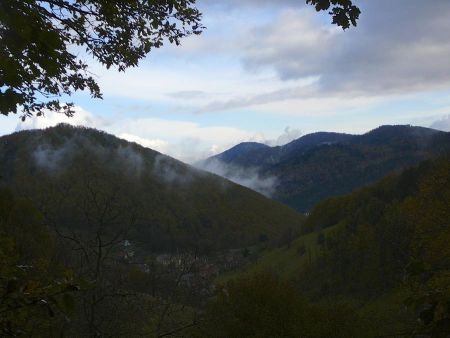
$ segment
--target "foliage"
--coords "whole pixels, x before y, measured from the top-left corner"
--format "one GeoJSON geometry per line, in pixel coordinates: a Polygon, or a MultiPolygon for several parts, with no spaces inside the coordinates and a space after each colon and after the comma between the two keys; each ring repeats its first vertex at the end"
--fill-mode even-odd
{"type": "Polygon", "coordinates": [[[31,0],[1,0],[0,5],[0,44],[2,48],[0,52],[0,113],[6,115],[23,110],[22,120],[34,114],[42,116],[44,108],[63,113],[69,116],[73,114],[73,104],[61,105],[57,97],[63,94],[70,95],[75,91],[87,89],[94,98],[101,98],[100,88],[89,71],[87,62],[78,57],[80,48],[84,49],[98,61],[107,68],[116,67],[121,71],[138,65],[139,60],[155,48],[159,48],[167,41],[178,45],[183,37],[192,34],[200,34],[203,28],[200,23],[201,14],[195,7],[195,0],[176,1],[172,0],[155,1],[141,0],[120,1],[100,0],[47,0],[43,1],[31,0]]]}
{"type": "Polygon", "coordinates": [[[446,229],[444,225],[448,216],[447,193],[450,189],[448,178],[450,171],[448,158],[444,158],[431,162],[425,162],[416,168],[407,170],[399,176],[388,177],[372,187],[366,188],[343,197],[328,200],[313,210],[310,217],[305,223],[305,231],[319,231],[323,228],[333,226],[337,229],[325,239],[325,254],[310,268],[311,272],[303,281],[312,286],[311,281],[319,279],[321,283],[314,282],[315,292],[347,293],[371,296],[390,290],[403,282],[405,268],[413,258],[417,259],[419,253],[428,257],[434,252],[436,259],[442,259],[447,256],[444,247],[446,229]],[[416,235],[420,228],[423,233],[433,233],[425,239],[416,235]],[[441,197],[432,198],[433,194],[441,197]],[[436,179],[439,183],[432,184],[436,179]]]}
{"type": "MultiPolygon", "coordinates": [[[[7,190],[1,190],[0,195],[0,336],[33,336],[37,337],[62,336],[76,337],[93,336],[155,336],[155,332],[163,334],[179,323],[183,324],[190,321],[193,314],[186,314],[186,306],[176,302],[183,300],[186,294],[174,280],[183,274],[173,276],[152,267],[151,275],[143,263],[131,265],[121,254],[122,238],[111,239],[111,231],[105,231],[112,219],[106,220],[104,224],[92,223],[95,231],[72,231],[68,233],[54,232],[43,223],[43,218],[29,201],[19,198],[7,190]],[[160,299],[163,295],[171,300],[160,299]]],[[[104,202],[97,201],[105,206],[104,202]]]]}
{"type": "Polygon", "coordinates": [[[329,14],[331,15],[333,20],[332,23],[337,25],[343,28],[344,30],[349,28],[351,25],[356,26],[358,20],[361,13],[360,9],[352,3],[352,0],[306,0],[306,3],[313,5],[317,11],[321,11],[330,10],[329,14]]]}
{"type": "Polygon", "coordinates": [[[1,190],[0,195],[0,336],[45,336],[53,332],[58,332],[74,310],[74,293],[78,292],[79,288],[78,284],[68,272],[61,272],[56,266],[52,266],[53,242],[38,213],[27,201],[17,200],[8,190],[1,190]]]}
{"type": "Polygon", "coordinates": [[[248,277],[243,277],[229,282],[218,290],[216,297],[209,305],[201,326],[195,334],[199,336],[228,337],[303,337],[307,338],[320,337],[357,337],[356,333],[359,326],[359,322],[350,308],[339,303],[334,306],[321,306],[308,304],[299,293],[293,284],[281,281],[271,274],[261,273],[248,277]]]}
{"type": "Polygon", "coordinates": [[[418,186],[419,195],[407,200],[409,211],[408,222],[414,224],[413,242],[411,259],[406,268],[407,285],[410,287],[411,293],[405,304],[414,309],[422,325],[418,329],[418,333],[429,334],[433,337],[446,337],[450,332],[450,251],[449,244],[450,238],[450,159],[433,169],[432,174],[423,179],[418,186]]]}

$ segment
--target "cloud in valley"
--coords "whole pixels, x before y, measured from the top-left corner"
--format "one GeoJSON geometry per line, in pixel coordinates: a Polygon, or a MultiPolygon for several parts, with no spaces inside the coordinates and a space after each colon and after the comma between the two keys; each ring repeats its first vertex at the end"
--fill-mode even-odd
{"type": "Polygon", "coordinates": [[[206,162],[197,163],[198,168],[226,178],[233,182],[249,188],[269,197],[274,193],[277,183],[277,178],[273,176],[264,177],[260,175],[257,168],[244,168],[224,163],[221,160],[213,159],[206,162]]]}

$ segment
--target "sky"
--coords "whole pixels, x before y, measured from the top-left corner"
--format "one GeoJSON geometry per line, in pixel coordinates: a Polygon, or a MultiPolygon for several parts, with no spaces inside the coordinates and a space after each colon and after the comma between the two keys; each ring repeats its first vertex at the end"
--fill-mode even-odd
{"type": "Polygon", "coordinates": [[[203,23],[207,28],[203,34],[186,38],[180,46],[167,45],[150,53],[138,66],[123,73],[105,69],[85,55],[103,93],[104,100],[92,100],[87,93],[78,93],[69,99],[76,105],[76,115],[70,119],[54,113],[20,122],[18,116],[0,117],[0,135],[24,129],[43,128],[63,122],[97,128],[190,163],[221,152],[238,143],[246,141],[264,142],[270,145],[281,145],[308,133],[319,131],[363,133],[384,124],[410,124],[450,131],[450,1],[446,0],[353,0],[362,10],[358,26],[345,31],[331,24],[331,18],[325,13],[318,13],[303,0],[197,0],[198,8],[203,12],[203,23]]]}

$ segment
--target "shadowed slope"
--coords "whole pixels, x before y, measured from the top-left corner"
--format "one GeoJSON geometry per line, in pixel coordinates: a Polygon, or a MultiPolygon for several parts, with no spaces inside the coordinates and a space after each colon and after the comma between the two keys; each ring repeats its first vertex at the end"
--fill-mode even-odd
{"type": "Polygon", "coordinates": [[[129,224],[127,235],[139,242],[148,250],[159,251],[182,249],[213,250],[246,246],[256,242],[262,233],[273,241],[286,229],[299,227],[303,217],[291,209],[250,190],[214,175],[199,170],[157,152],[92,129],[76,128],[64,125],[40,131],[24,131],[0,138],[0,174],[3,178],[3,183],[13,187],[16,192],[33,200],[45,214],[49,221],[58,227],[88,229],[100,226],[113,228],[129,224]]]}

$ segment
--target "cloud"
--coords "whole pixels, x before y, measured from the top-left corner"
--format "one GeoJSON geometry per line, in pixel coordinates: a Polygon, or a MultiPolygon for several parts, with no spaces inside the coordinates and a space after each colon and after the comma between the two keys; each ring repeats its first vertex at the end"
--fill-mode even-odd
{"type": "MultiPolygon", "coordinates": [[[[259,173],[258,167],[246,168],[222,162],[216,158],[210,159],[200,161],[195,163],[196,166],[203,170],[210,172],[228,179],[233,182],[249,188],[269,197],[275,192],[278,181],[277,176],[264,176],[259,173]]],[[[301,130],[287,126],[284,130],[282,134],[275,139],[262,141],[269,146],[278,146],[286,144],[294,140],[299,138],[302,134],[301,130]]],[[[215,153],[219,153],[218,148],[215,153]]],[[[222,149],[223,151],[227,149],[222,149]]]]}
{"type": "Polygon", "coordinates": [[[446,116],[445,116],[438,120],[432,123],[430,127],[434,129],[440,130],[443,131],[450,132],[450,114],[446,116]]]}
{"type": "Polygon", "coordinates": [[[239,96],[226,100],[218,100],[212,101],[197,110],[196,113],[203,113],[220,111],[240,108],[244,107],[262,105],[274,102],[288,101],[293,99],[306,98],[313,94],[311,86],[307,87],[309,83],[313,83],[315,79],[307,79],[303,85],[295,87],[289,88],[278,89],[274,91],[254,94],[249,94],[245,96],[239,96]]]}
{"type": "Polygon", "coordinates": [[[206,92],[198,90],[187,90],[185,91],[180,91],[167,93],[166,95],[171,98],[180,99],[184,99],[186,100],[198,98],[203,98],[209,95],[206,92]]]}
{"type": "Polygon", "coordinates": [[[172,161],[169,161],[166,156],[156,156],[153,166],[153,173],[162,180],[169,184],[182,185],[187,185],[191,183],[195,180],[195,176],[192,171],[186,171],[184,167],[172,161]]]}
{"type": "Polygon", "coordinates": [[[43,129],[55,126],[61,123],[64,123],[76,126],[95,127],[101,127],[105,125],[106,121],[93,115],[89,112],[80,107],[74,107],[75,113],[73,117],[68,117],[64,114],[58,113],[51,111],[44,112],[44,116],[39,117],[35,116],[28,118],[24,121],[19,121],[16,126],[16,131],[34,129],[43,129]]]}
{"type": "MultiPolygon", "coordinates": [[[[80,107],[75,107],[76,112],[74,116],[69,118],[64,115],[48,111],[45,116],[29,118],[24,122],[13,120],[14,116],[9,118],[5,121],[16,121],[8,124],[8,128],[2,130],[2,134],[10,133],[15,130],[42,129],[55,126],[61,123],[94,128],[102,130],[128,141],[133,142],[189,163],[214,155],[238,143],[249,140],[262,142],[266,139],[262,134],[244,129],[218,125],[204,125],[191,121],[156,118],[120,118],[116,117],[108,119],[100,118],[80,107]]],[[[39,163],[50,162],[49,158],[59,155],[50,153],[45,148],[38,152],[37,157],[44,159],[39,163]]]]}
{"type": "Polygon", "coordinates": [[[242,129],[222,126],[203,126],[197,123],[193,122],[178,120],[169,120],[157,118],[141,118],[133,119],[129,118],[112,122],[105,130],[127,140],[132,141],[159,151],[166,154],[189,163],[211,156],[237,143],[248,140],[263,141],[264,139],[263,135],[242,129]]]}
{"type": "Polygon", "coordinates": [[[89,154],[89,159],[93,161],[99,161],[104,164],[107,161],[110,166],[114,168],[119,168],[130,177],[140,177],[141,173],[144,168],[144,159],[140,153],[136,151],[134,147],[130,145],[121,145],[117,148],[113,147],[109,147],[97,142],[93,139],[89,138],[82,133],[75,133],[69,138],[65,138],[62,143],[55,145],[48,143],[32,144],[35,148],[32,154],[35,165],[49,174],[54,174],[64,170],[75,163],[74,160],[77,156],[89,154]]]}
{"type": "MultiPolygon", "coordinates": [[[[450,53],[450,20],[450,1],[436,0],[432,4],[419,0],[397,0],[361,1],[362,15],[358,26],[345,32],[325,20],[310,6],[300,5],[288,0],[279,2],[267,0],[260,4],[267,12],[266,6],[276,7],[270,20],[250,20],[254,25],[240,27],[240,32],[226,39],[227,50],[221,52],[240,59],[248,77],[274,73],[277,77],[268,80],[269,86],[258,86],[257,90],[240,82],[239,90],[220,97],[209,96],[208,102],[197,102],[196,113],[203,113],[234,110],[249,107],[260,110],[269,110],[279,113],[287,111],[291,114],[305,114],[305,104],[313,103],[312,111],[331,111],[344,110],[351,100],[357,108],[394,97],[404,97],[417,93],[438,90],[450,87],[450,64],[447,60],[450,53]],[[325,100],[335,105],[324,104],[325,100]]],[[[256,1],[241,2],[229,0],[222,5],[248,13],[256,1]]]]}
{"type": "Polygon", "coordinates": [[[303,133],[300,129],[292,128],[288,126],[284,129],[284,130],[282,134],[275,139],[266,141],[265,143],[270,146],[279,146],[284,145],[301,137],[303,133]]]}
{"type": "MultiPolygon", "coordinates": [[[[208,28],[202,35],[184,39],[181,47],[166,46],[160,50],[156,50],[136,68],[130,69],[125,73],[107,71],[95,63],[90,71],[96,73],[105,98],[101,103],[86,103],[85,97],[80,97],[85,109],[95,111],[102,109],[102,116],[110,116],[107,121],[98,118],[80,108],[71,120],[60,114],[47,113],[45,118],[29,119],[24,123],[3,119],[1,123],[2,133],[11,132],[17,123],[17,130],[49,127],[61,122],[98,128],[188,162],[192,162],[218,153],[240,142],[251,140],[276,145],[301,134],[300,130],[292,128],[277,140],[275,130],[286,125],[301,125],[304,131],[329,130],[364,131],[383,123],[409,123],[412,118],[430,114],[447,103],[431,103],[432,94],[428,93],[442,87],[441,96],[450,88],[450,64],[447,60],[450,53],[450,2],[446,0],[396,0],[358,1],[363,11],[358,26],[345,32],[330,24],[330,17],[325,13],[319,14],[302,0],[227,0],[221,1],[199,0],[198,5],[204,9],[204,20],[208,28]]],[[[447,110],[433,113],[433,118],[421,124],[428,125],[439,116],[447,114],[447,110]]]]}
{"type": "Polygon", "coordinates": [[[16,131],[31,129],[42,129],[55,126],[61,123],[101,129],[118,137],[141,145],[189,163],[214,155],[237,143],[249,140],[264,141],[263,135],[237,128],[221,126],[203,126],[197,123],[189,121],[154,118],[118,118],[107,120],[99,118],[80,107],[75,107],[76,112],[74,116],[69,118],[62,114],[51,112],[46,113],[44,117],[32,117],[23,122],[17,122],[16,131]]]}
{"type": "Polygon", "coordinates": [[[308,12],[289,9],[283,12],[276,21],[254,29],[246,39],[247,43],[244,49],[243,62],[248,71],[256,71],[268,67],[274,69],[282,80],[286,80],[310,77],[319,77],[316,95],[366,96],[400,94],[435,89],[450,85],[450,64],[447,59],[450,52],[450,22],[448,18],[450,14],[450,1],[438,0],[431,3],[420,0],[378,0],[380,1],[362,1],[363,14],[357,27],[346,32],[319,21],[308,12]]]}
{"type": "Polygon", "coordinates": [[[143,146],[157,151],[163,153],[167,153],[169,148],[169,144],[165,141],[160,139],[149,139],[130,134],[126,133],[123,133],[116,136],[130,142],[134,142],[143,146]]]}
{"type": "Polygon", "coordinates": [[[53,173],[61,169],[62,165],[67,161],[70,155],[74,145],[70,142],[64,144],[58,148],[52,147],[47,144],[42,144],[38,145],[33,154],[34,161],[37,166],[44,170],[48,172],[53,173]]]}
{"type": "Polygon", "coordinates": [[[249,108],[254,109],[259,112],[264,112],[296,116],[305,116],[336,115],[342,111],[347,113],[352,110],[370,107],[382,101],[388,101],[388,99],[379,96],[365,97],[360,96],[348,97],[344,97],[337,95],[337,93],[321,96],[315,79],[308,79],[309,85],[291,86],[284,87],[280,85],[281,89],[277,89],[271,92],[259,93],[256,94],[250,93],[244,96],[237,96],[227,100],[214,100],[199,108],[195,112],[200,114],[215,112],[234,110],[249,108]]]}
{"type": "Polygon", "coordinates": [[[450,53],[450,19],[450,2],[446,0],[435,0],[431,3],[420,0],[399,0],[357,1],[363,11],[358,26],[345,32],[330,23],[330,17],[325,13],[316,13],[313,7],[297,0],[226,0],[218,2],[203,0],[197,4],[204,9],[204,19],[208,29],[200,36],[188,37],[179,48],[170,46],[154,52],[149,60],[143,60],[139,68],[127,70],[126,74],[108,71],[95,64],[92,71],[99,74],[99,82],[106,97],[137,99],[153,103],[152,112],[166,111],[180,113],[192,112],[205,113],[235,110],[248,107],[259,112],[270,106],[272,114],[304,114],[308,110],[303,106],[315,99],[313,111],[344,109],[349,100],[359,99],[359,107],[366,107],[370,100],[430,91],[450,87],[450,63],[446,61],[450,53]],[[335,100],[337,105],[323,105],[323,100],[335,100]]]}
{"type": "Polygon", "coordinates": [[[274,193],[278,181],[275,176],[261,176],[258,171],[258,168],[244,168],[224,163],[221,161],[216,159],[212,159],[207,161],[203,161],[196,164],[200,169],[210,172],[228,179],[233,182],[249,188],[262,194],[269,197],[274,193]]]}

